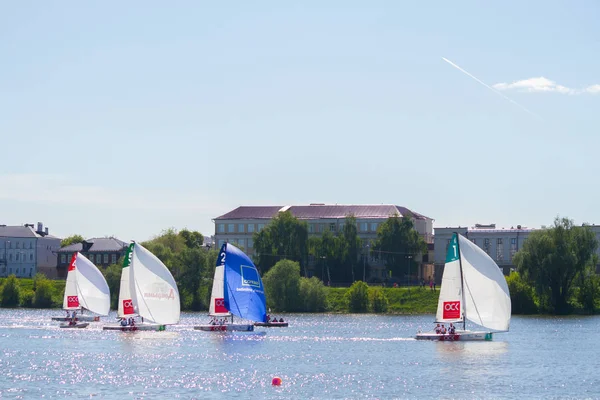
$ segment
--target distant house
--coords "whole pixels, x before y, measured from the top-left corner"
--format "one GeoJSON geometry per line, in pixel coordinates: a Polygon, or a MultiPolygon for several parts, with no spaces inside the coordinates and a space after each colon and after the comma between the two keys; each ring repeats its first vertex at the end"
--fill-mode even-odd
{"type": "Polygon", "coordinates": [[[113,237],[105,238],[91,238],[79,243],[72,244],[61,248],[57,251],[58,257],[58,261],[57,268],[59,277],[65,278],[70,260],[72,256],[75,252],[80,252],[97,266],[104,268],[112,264],[116,264],[120,258],[124,255],[126,248],[128,244],[125,242],[113,237]]]}
{"type": "Polygon", "coordinates": [[[14,226],[0,225],[0,276],[4,277],[15,274],[18,277],[33,277],[37,272],[41,272],[50,278],[56,277],[56,269],[57,259],[56,252],[60,247],[61,239],[49,234],[48,226],[44,229],[42,222],[38,222],[37,229],[34,229],[34,224],[25,224],[21,226],[14,226]]]}

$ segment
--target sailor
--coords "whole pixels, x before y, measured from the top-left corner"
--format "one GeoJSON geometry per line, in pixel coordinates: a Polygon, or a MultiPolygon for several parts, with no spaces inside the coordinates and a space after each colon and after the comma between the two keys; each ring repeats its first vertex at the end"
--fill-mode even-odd
{"type": "Polygon", "coordinates": [[[281,323],[285,322],[284,321],[283,318],[280,318],[279,321],[281,323]]]}
{"type": "Polygon", "coordinates": [[[446,329],[442,323],[440,333],[442,334],[446,334],[446,329]]]}
{"type": "Polygon", "coordinates": [[[453,334],[455,334],[455,328],[451,322],[450,324],[448,333],[453,334]]]}
{"type": "Polygon", "coordinates": [[[436,334],[440,334],[441,332],[441,328],[439,322],[435,328],[435,332],[436,334]]]}
{"type": "Polygon", "coordinates": [[[127,322],[125,318],[121,318],[120,325],[123,326],[127,326],[127,322]]]}

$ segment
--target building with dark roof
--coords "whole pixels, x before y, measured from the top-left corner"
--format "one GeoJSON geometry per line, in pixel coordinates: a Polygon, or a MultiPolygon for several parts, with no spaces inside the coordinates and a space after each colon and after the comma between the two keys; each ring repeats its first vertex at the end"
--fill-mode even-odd
{"type": "Polygon", "coordinates": [[[42,223],[38,222],[36,230],[33,224],[27,224],[16,226],[0,225],[0,276],[5,277],[13,274],[19,277],[33,277],[37,272],[41,272],[51,278],[55,277],[57,257],[56,252],[60,247],[61,239],[49,234],[48,227],[44,228],[42,223]]]}
{"type": "MultiPolygon", "coordinates": [[[[279,212],[288,211],[297,218],[307,222],[309,236],[317,236],[326,231],[337,232],[342,231],[347,216],[352,215],[356,218],[358,234],[365,245],[376,238],[377,229],[385,220],[394,215],[412,218],[417,232],[422,235],[427,243],[433,243],[433,219],[411,210],[405,207],[393,205],[341,205],[311,204],[310,205],[272,206],[241,206],[214,219],[215,227],[215,244],[220,247],[226,241],[242,247],[248,255],[252,256],[254,252],[253,234],[263,229],[279,212]]],[[[385,271],[380,257],[373,256],[369,261],[372,278],[381,279],[385,278],[385,271]]],[[[369,253],[365,246],[365,254],[369,253]]],[[[427,256],[423,262],[428,262],[427,256]]]]}
{"type": "Polygon", "coordinates": [[[109,265],[117,263],[120,257],[124,255],[128,243],[113,237],[107,237],[103,238],[90,238],[80,243],[76,243],[63,247],[58,250],[58,262],[57,267],[59,277],[66,277],[69,263],[72,256],[75,252],[80,252],[97,266],[105,268],[109,265]]]}

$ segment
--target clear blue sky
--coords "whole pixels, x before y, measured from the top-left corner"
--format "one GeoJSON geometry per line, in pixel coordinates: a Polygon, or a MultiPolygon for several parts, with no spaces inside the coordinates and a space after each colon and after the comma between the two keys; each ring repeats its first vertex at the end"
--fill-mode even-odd
{"type": "Polygon", "coordinates": [[[118,3],[13,1],[0,3],[0,223],[14,224],[44,222],[58,236],[80,233],[87,237],[113,234],[125,240],[145,240],[168,227],[196,229],[206,234],[215,232],[211,219],[241,205],[279,205],[317,202],[347,204],[399,204],[436,219],[434,227],[494,222],[505,227],[520,224],[533,227],[551,223],[558,213],[580,222],[600,223],[598,176],[600,97],[593,85],[600,84],[600,5],[595,1],[507,1],[484,7],[480,1],[447,2],[346,1],[264,2],[131,1],[118,3]],[[500,92],[495,93],[441,59],[446,58],[500,92]],[[536,117],[497,94],[504,95],[540,117],[536,117]]]}

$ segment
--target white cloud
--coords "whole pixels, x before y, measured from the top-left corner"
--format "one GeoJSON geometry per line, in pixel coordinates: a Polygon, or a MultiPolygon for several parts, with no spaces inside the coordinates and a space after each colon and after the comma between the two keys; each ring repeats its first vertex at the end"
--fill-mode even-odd
{"type": "Polygon", "coordinates": [[[75,183],[67,176],[48,174],[0,174],[0,199],[38,203],[57,203],[65,205],[74,205],[95,207],[144,210],[160,210],[197,211],[214,209],[222,205],[217,199],[192,192],[182,192],[157,189],[141,188],[132,187],[126,190],[108,187],[75,183]]]}
{"type": "Polygon", "coordinates": [[[516,90],[524,92],[554,92],[556,93],[573,95],[585,93],[596,94],[600,93],[600,85],[598,84],[592,85],[582,89],[575,89],[560,85],[553,81],[544,77],[536,77],[509,83],[498,83],[493,85],[492,87],[497,90],[516,90]]]}

